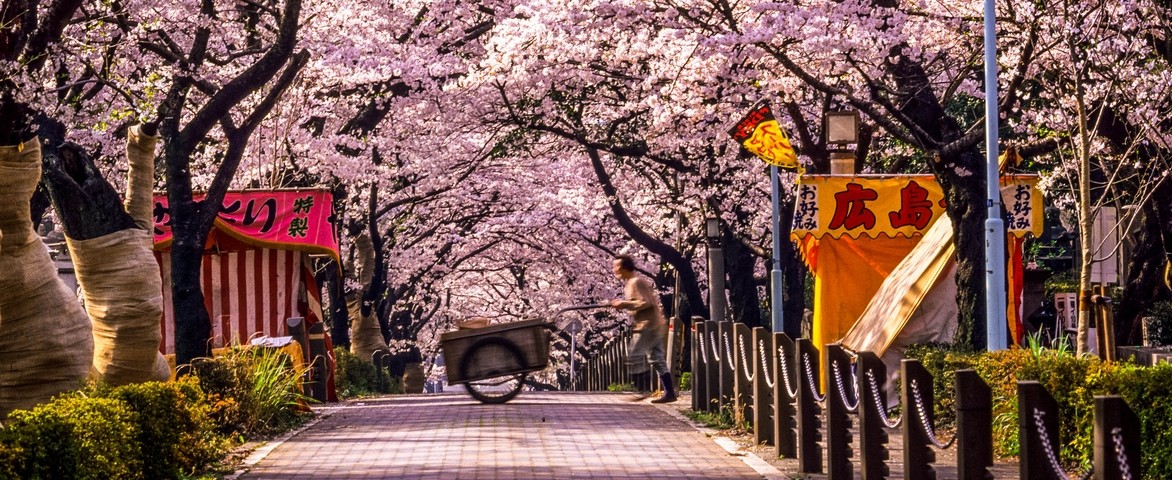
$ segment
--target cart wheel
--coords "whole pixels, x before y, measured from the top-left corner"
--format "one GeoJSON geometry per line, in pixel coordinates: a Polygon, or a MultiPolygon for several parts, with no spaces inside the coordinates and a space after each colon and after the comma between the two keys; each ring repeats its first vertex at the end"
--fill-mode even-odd
{"type": "Polygon", "coordinates": [[[475,342],[467,351],[461,361],[461,371],[468,372],[474,368],[487,369],[481,379],[465,383],[470,395],[481,402],[489,404],[501,404],[510,400],[520,393],[527,373],[504,373],[514,372],[523,368],[523,353],[512,341],[497,337],[488,337],[475,342]]]}

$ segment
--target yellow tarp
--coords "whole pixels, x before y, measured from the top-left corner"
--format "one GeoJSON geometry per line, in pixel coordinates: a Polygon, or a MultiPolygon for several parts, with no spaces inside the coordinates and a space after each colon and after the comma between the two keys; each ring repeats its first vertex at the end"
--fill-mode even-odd
{"type": "Polygon", "coordinates": [[[841,339],[842,345],[856,351],[868,351],[882,356],[904,328],[929,291],[936,283],[954,260],[955,247],[952,241],[953,227],[946,217],[931,226],[920,242],[898,263],[878,289],[852,327],[841,339]]]}
{"type": "Polygon", "coordinates": [[[802,244],[802,249],[815,277],[812,340],[819,349],[825,344],[838,342],[850,329],[865,310],[874,293],[902,259],[920,239],[903,237],[874,239],[865,237],[856,239],[845,237],[837,239],[810,240],[802,244]]]}

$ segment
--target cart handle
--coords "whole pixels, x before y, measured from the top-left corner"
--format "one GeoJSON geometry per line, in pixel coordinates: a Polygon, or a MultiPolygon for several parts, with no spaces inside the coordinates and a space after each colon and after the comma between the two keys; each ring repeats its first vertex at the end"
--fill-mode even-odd
{"type": "Polygon", "coordinates": [[[567,312],[573,311],[586,310],[601,308],[608,308],[611,306],[607,303],[595,303],[593,304],[587,304],[570,306],[562,308],[555,312],[550,318],[550,325],[555,327],[557,331],[563,330],[569,325],[569,321],[565,326],[558,326],[557,321],[558,317],[567,312]]]}
{"type": "Polygon", "coordinates": [[[606,308],[610,306],[609,304],[605,303],[596,303],[594,304],[589,304],[570,306],[560,309],[552,315],[553,319],[557,317],[564,313],[571,311],[584,310],[600,308],[606,308]]]}

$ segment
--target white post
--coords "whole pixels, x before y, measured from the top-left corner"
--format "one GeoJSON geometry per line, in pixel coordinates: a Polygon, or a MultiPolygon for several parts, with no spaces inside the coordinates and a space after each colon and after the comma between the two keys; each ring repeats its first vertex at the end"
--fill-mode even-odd
{"type": "Polygon", "coordinates": [[[576,363],[575,359],[576,351],[576,342],[577,324],[572,322],[571,327],[571,337],[570,360],[570,391],[577,391],[575,380],[576,378],[576,363]]]}
{"type": "Polygon", "coordinates": [[[985,223],[986,237],[986,281],[987,351],[1007,349],[1005,281],[1005,234],[1004,223],[1001,217],[1001,202],[999,180],[998,152],[999,148],[998,79],[996,40],[995,0],[985,0],[984,29],[986,98],[985,102],[986,120],[987,178],[987,219],[985,223]]]}

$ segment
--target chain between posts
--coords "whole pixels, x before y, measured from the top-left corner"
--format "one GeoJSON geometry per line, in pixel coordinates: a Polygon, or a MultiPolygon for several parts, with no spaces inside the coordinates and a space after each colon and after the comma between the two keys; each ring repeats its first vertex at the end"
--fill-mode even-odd
{"type": "MultiPolygon", "coordinates": [[[[729,339],[729,335],[728,331],[724,331],[721,336],[723,343],[724,351],[723,349],[724,357],[721,358],[727,359],[728,362],[732,362],[735,361],[735,357],[733,354],[731,346],[729,339]]],[[[730,365],[730,369],[734,369],[734,365],[730,365]]],[[[732,371],[735,373],[735,370],[732,371]]]]}
{"type": "Polygon", "coordinates": [[[812,395],[816,402],[821,403],[825,402],[825,395],[819,395],[817,392],[817,385],[812,370],[810,359],[808,353],[803,353],[803,363],[806,376],[812,395]]]}
{"type": "Polygon", "coordinates": [[[847,398],[841,371],[839,366],[839,362],[831,360],[831,368],[834,379],[838,388],[838,393],[843,405],[845,406],[848,412],[853,413],[857,411],[859,404],[857,397],[853,405],[850,404],[847,398]]]}
{"type": "Polygon", "coordinates": [[[1122,428],[1118,427],[1114,427],[1111,431],[1111,438],[1119,466],[1121,477],[1125,480],[1132,480],[1132,475],[1130,471],[1130,467],[1122,436],[1122,428]]]}
{"type": "Polygon", "coordinates": [[[1054,475],[1060,478],[1068,478],[1061,467],[1048,434],[1047,435],[1044,420],[1045,412],[1035,407],[1032,412],[1042,449],[1051,468],[1054,475]]]}
{"type": "Polygon", "coordinates": [[[767,361],[767,354],[764,340],[759,340],[758,345],[758,354],[760,358],[764,380],[766,384],[770,389],[774,388],[775,384],[774,380],[770,377],[769,368],[770,368],[767,361]]]}
{"type": "Polygon", "coordinates": [[[796,398],[798,393],[798,389],[790,384],[790,376],[788,370],[788,362],[784,347],[779,346],[777,347],[780,364],[782,370],[779,375],[784,383],[789,398],[796,398]]]}
{"type": "Polygon", "coordinates": [[[736,335],[737,337],[738,347],[741,360],[742,372],[748,382],[755,382],[755,377],[751,371],[751,362],[749,362],[745,350],[744,339],[742,335],[736,335]]]}
{"type": "Polygon", "coordinates": [[[899,428],[903,421],[904,415],[892,422],[888,415],[888,410],[884,404],[877,383],[873,370],[867,370],[865,373],[872,396],[875,400],[875,406],[880,418],[886,427],[890,429],[894,429],[899,428]]]}
{"type": "Polygon", "coordinates": [[[706,366],[709,362],[707,349],[705,339],[706,334],[700,334],[696,336],[699,343],[698,347],[701,353],[702,361],[706,366]]]}
{"type": "MultiPolygon", "coordinates": [[[[915,379],[911,379],[910,385],[913,396],[913,402],[917,410],[918,416],[924,429],[926,435],[931,443],[937,448],[941,450],[945,450],[951,447],[957,439],[956,434],[946,443],[941,443],[936,436],[930,421],[918,387],[918,383],[915,379]]],[[[911,412],[906,412],[905,415],[911,412]]]]}
{"type": "Polygon", "coordinates": [[[718,362],[721,360],[719,343],[716,338],[716,332],[710,331],[708,332],[709,338],[709,343],[712,350],[714,360],[718,362]]]}

